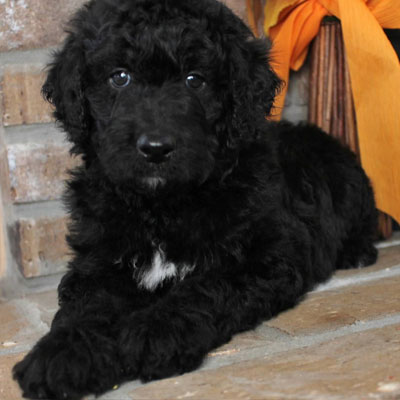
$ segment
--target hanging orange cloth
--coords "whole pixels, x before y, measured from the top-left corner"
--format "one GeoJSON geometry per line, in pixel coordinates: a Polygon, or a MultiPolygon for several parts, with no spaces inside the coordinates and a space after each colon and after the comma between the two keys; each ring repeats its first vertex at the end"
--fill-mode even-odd
{"type": "MultiPolygon", "coordinates": [[[[356,110],[361,159],[364,168],[372,181],[378,208],[391,216],[400,222],[400,65],[395,51],[381,28],[400,29],[400,7],[399,0],[268,0],[265,9],[264,30],[273,42],[272,54],[274,71],[287,83],[290,68],[297,70],[301,67],[307,54],[309,44],[318,32],[322,18],[326,15],[333,15],[341,20],[343,35],[349,67],[356,110]]],[[[276,114],[272,117],[279,120],[286,93],[285,87],[275,103],[276,114]]],[[[250,11],[248,16],[254,27],[254,20],[258,17],[250,11]]],[[[248,7],[252,6],[257,0],[248,0],[248,7]]]]}

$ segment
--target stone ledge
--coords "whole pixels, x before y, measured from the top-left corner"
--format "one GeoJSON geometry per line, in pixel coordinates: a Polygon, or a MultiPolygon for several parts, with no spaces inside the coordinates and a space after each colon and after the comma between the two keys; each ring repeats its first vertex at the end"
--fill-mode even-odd
{"type": "MultiPolygon", "coordinates": [[[[101,397],[102,400],[117,400],[149,399],[166,400],[191,398],[195,399],[230,400],[245,398],[256,400],[306,399],[311,400],[361,400],[369,398],[380,400],[400,400],[400,357],[400,320],[398,292],[400,273],[389,279],[374,279],[365,284],[354,285],[350,280],[348,285],[339,289],[311,293],[299,306],[263,324],[255,330],[238,335],[228,344],[217,349],[210,353],[201,369],[185,375],[144,385],[137,381],[131,382],[101,397]],[[335,317],[331,318],[330,311],[335,311],[335,317]]],[[[0,312],[5,321],[0,327],[0,362],[7,368],[11,368],[40,336],[47,332],[51,320],[57,308],[56,295],[54,291],[0,304],[0,312]]],[[[343,271],[355,277],[369,275],[368,269],[393,269],[400,256],[400,246],[381,250],[381,255],[378,265],[370,268],[343,271]]],[[[9,374],[5,373],[6,378],[3,388],[13,394],[19,393],[9,374]]]]}
{"type": "Polygon", "coordinates": [[[22,359],[25,353],[20,354],[15,354],[5,355],[1,356],[0,369],[0,383],[1,381],[0,390],[0,398],[6,400],[16,400],[22,398],[20,389],[15,381],[11,379],[11,372],[13,367],[16,363],[22,359]]]}
{"type": "Polygon", "coordinates": [[[12,300],[5,303],[0,303],[0,313],[2,317],[2,322],[0,325],[0,355],[14,353],[19,353],[27,350],[37,340],[49,330],[51,321],[58,307],[56,290],[29,296],[25,298],[12,300]]]}
{"type": "Polygon", "coordinates": [[[395,277],[373,281],[363,285],[351,286],[340,289],[327,292],[317,293],[310,294],[305,302],[299,304],[296,308],[281,314],[276,318],[268,322],[268,326],[281,330],[291,335],[296,336],[327,331],[337,329],[341,327],[351,325],[357,322],[363,322],[380,317],[392,315],[396,314],[400,314],[400,269],[399,275],[395,277]]]}
{"type": "MultiPolygon", "coordinates": [[[[348,335],[325,343],[265,358],[260,354],[260,358],[250,361],[237,363],[211,371],[201,371],[149,384],[129,392],[129,398],[140,400],[153,399],[164,400],[189,398],[194,400],[215,399],[222,400],[243,399],[278,400],[288,399],[331,400],[335,399],[358,400],[366,398],[383,399],[398,399],[400,395],[400,378],[398,374],[400,367],[400,359],[397,354],[400,350],[399,339],[400,325],[392,325],[380,329],[348,335]]],[[[102,397],[104,399],[113,399],[113,393],[102,397]]]]}

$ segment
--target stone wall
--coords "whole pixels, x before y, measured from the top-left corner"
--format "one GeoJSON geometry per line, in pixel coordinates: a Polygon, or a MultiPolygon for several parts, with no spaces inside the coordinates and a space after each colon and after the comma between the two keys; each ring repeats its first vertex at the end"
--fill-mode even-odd
{"type": "Polygon", "coordinates": [[[40,91],[45,75],[44,69],[49,60],[52,49],[63,40],[65,23],[77,7],[83,4],[84,0],[6,0],[0,2],[0,122],[0,194],[2,198],[0,211],[3,215],[3,243],[6,259],[0,260],[0,297],[8,297],[38,288],[52,286],[58,281],[60,272],[64,270],[68,257],[68,250],[65,243],[66,217],[60,199],[64,187],[65,171],[79,161],[69,156],[69,146],[64,140],[64,134],[57,129],[52,121],[50,106],[42,99],[40,91]]]}
{"type": "MultiPolygon", "coordinates": [[[[65,236],[67,219],[60,199],[63,191],[66,170],[80,161],[70,157],[68,152],[69,146],[64,140],[64,134],[57,129],[52,121],[50,106],[42,99],[40,91],[45,75],[44,69],[49,60],[52,49],[63,40],[65,23],[77,8],[83,4],[84,0],[2,0],[0,6],[0,197],[0,297],[9,297],[33,290],[55,285],[64,269],[68,258],[68,250],[65,243],[65,236]]],[[[295,112],[288,115],[304,116],[304,100],[299,107],[297,97],[305,85],[301,84],[293,87],[288,97],[288,104],[295,112]]],[[[224,0],[242,19],[246,19],[245,0],[224,0]]]]}

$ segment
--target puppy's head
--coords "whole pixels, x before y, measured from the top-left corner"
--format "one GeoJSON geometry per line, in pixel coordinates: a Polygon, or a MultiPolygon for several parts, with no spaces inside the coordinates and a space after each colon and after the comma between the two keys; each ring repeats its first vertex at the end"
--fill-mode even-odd
{"type": "Polygon", "coordinates": [[[189,184],[201,184],[221,168],[243,142],[254,140],[257,133],[256,127],[270,111],[279,81],[268,65],[268,48],[266,42],[254,38],[246,25],[227,8],[216,0],[93,0],[76,15],[63,48],[56,55],[43,90],[46,97],[55,107],[55,116],[62,124],[74,146],[73,151],[84,156],[86,162],[97,160],[108,179],[117,184],[127,184],[143,191],[189,184]]]}

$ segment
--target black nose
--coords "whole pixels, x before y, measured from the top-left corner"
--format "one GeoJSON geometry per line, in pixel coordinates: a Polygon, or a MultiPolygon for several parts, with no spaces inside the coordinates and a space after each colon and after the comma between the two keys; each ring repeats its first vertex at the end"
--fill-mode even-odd
{"type": "Polygon", "coordinates": [[[137,148],[139,152],[145,157],[147,161],[155,163],[160,163],[166,161],[171,154],[175,148],[175,142],[171,136],[166,136],[158,137],[155,139],[150,138],[146,135],[141,135],[137,142],[137,148]]]}

